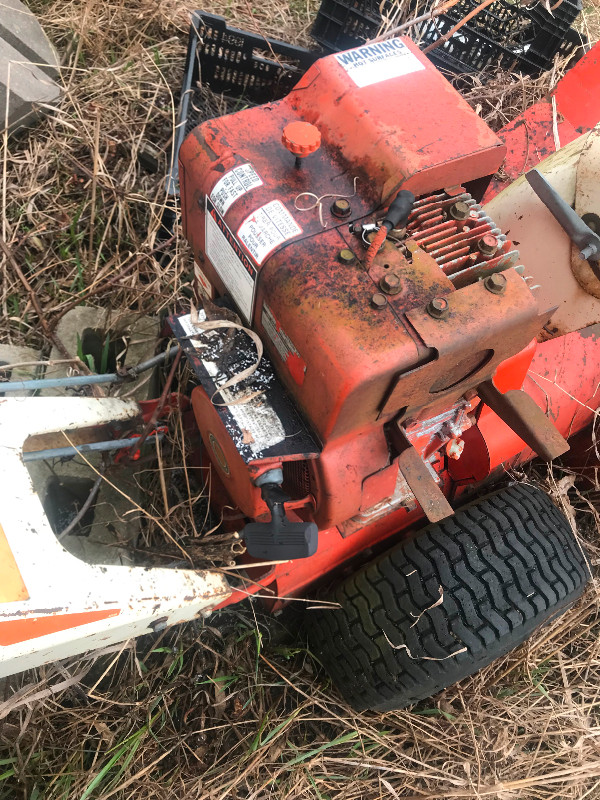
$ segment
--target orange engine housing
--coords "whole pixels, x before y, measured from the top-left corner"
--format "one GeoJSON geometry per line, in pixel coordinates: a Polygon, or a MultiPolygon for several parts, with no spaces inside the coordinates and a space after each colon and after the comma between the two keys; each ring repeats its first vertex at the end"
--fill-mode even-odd
{"type": "Polygon", "coordinates": [[[446,494],[454,490],[447,466],[461,454],[463,432],[478,425],[476,387],[499,372],[506,388],[520,388],[535,348],[529,345],[550,316],[540,308],[520,273],[518,253],[477,202],[504,158],[504,145],[409,39],[400,38],[325,57],[314,64],[285,99],[206,122],[195,128],[180,148],[179,165],[183,227],[195,255],[199,290],[211,298],[229,295],[243,323],[261,336],[270,371],[254,389],[264,394],[252,404],[270,432],[260,448],[239,407],[214,404],[217,372],[230,376],[225,360],[191,353],[204,377],[191,398],[206,448],[231,500],[249,517],[260,518],[267,510],[254,481],[268,469],[282,468],[285,487],[299,516],[348,535],[396,510],[415,508],[415,500],[398,470],[398,452],[391,429],[399,426],[446,494]],[[392,231],[369,267],[364,264],[370,237],[400,188],[411,190],[417,199],[405,230],[392,231]],[[283,128],[296,121],[310,122],[320,132],[320,147],[307,155],[282,144],[283,128]],[[485,279],[497,272],[504,276],[497,292],[485,279]],[[437,315],[430,303],[440,297],[448,310],[437,315]],[[283,437],[273,444],[279,418],[283,437]]]}

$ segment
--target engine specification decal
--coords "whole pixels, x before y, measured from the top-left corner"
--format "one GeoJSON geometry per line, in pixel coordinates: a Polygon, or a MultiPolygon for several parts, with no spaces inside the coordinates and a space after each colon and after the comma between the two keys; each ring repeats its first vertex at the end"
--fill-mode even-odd
{"type": "Polygon", "coordinates": [[[252,314],[255,281],[257,272],[255,267],[244,252],[233,234],[217,211],[209,198],[206,198],[206,223],[205,252],[248,324],[251,320],[252,314]]]}
{"type": "Polygon", "coordinates": [[[274,200],[261,207],[245,219],[238,231],[237,236],[258,264],[262,264],[267,255],[279,245],[288,240],[297,236],[302,233],[302,229],[280,200],[274,200]]]}
{"type": "Polygon", "coordinates": [[[294,380],[301,386],[304,382],[306,371],[306,364],[300,355],[294,344],[285,332],[266,303],[263,303],[261,319],[264,330],[273,343],[283,361],[287,366],[294,380]]]}
{"type": "Polygon", "coordinates": [[[335,54],[336,61],[345,69],[349,76],[360,89],[364,87],[426,69],[418,58],[399,37],[387,41],[366,45],[341,53],[335,54]]]}
{"type": "Polygon", "coordinates": [[[230,207],[238,198],[257,187],[263,185],[263,182],[251,164],[247,163],[236,167],[224,174],[215,185],[210,195],[211,200],[219,213],[223,216],[230,207]]]}

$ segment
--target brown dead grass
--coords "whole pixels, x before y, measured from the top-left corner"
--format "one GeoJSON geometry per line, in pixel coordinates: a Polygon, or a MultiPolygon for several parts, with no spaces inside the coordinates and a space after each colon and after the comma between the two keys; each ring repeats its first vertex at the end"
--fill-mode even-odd
{"type": "MultiPolygon", "coordinates": [[[[103,654],[59,663],[8,679],[0,707],[0,800],[167,800],[301,798],[353,800],[475,798],[549,800],[600,798],[600,655],[597,584],[592,585],[578,606],[517,650],[471,678],[406,712],[355,715],[340,699],[305,648],[295,621],[266,620],[252,606],[241,606],[199,622],[111,649],[103,654]]],[[[176,0],[34,1],[32,5],[62,53],[65,99],[58,110],[3,149],[0,194],[2,234],[38,295],[50,326],[69,304],[82,301],[158,314],[184,303],[193,265],[178,230],[174,255],[159,265],[152,256],[164,198],[164,182],[187,35],[186,4],[176,0]],[[158,150],[158,172],[146,173],[137,156],[147,140],[158,150]]],[[[308,42],[307,32],[318,2],[251,3],[212,3],[206,10],[224,14],[238,25],[290,41],[308,42]]],[[[473,86],[468,99],[497,128],[546,91],[557,76],[547,75],[536,81],[500,75],[484,88],[473,86]]],[[[49,350],[30,302],[6,260],[2,262],[0,338],[49,350]]],[[[596,491],[590,483],[571,486],[570,473],[556,469],[553,475],[527,476],[547,485],[575,518],[596,570],[600,553],[596,491]]],[[[162,505],[158,488],[153,512],[181,534],[195,523],[183,495],[162,505]]],[[[596,32],[599,16],[589,7],[586,25],[596,32]]],[[[184,445],[175,432],[171,452],[181,453],[184,445]]],[[[164,455],[181,471],[183,461],[164,455]]]]}

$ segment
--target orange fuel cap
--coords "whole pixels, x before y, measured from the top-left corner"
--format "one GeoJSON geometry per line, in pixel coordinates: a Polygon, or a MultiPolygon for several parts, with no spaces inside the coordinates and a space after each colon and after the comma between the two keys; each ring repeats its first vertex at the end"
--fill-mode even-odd
{"type": "Polygon", "coordinates": [[[285,126],[282,135],[282,143],[291,153],[300,158],[305,157],[316,151],[320,147],[321,141],[321,134],[318,128],[311,123],[300,121],[295,121],[285,126]]]}

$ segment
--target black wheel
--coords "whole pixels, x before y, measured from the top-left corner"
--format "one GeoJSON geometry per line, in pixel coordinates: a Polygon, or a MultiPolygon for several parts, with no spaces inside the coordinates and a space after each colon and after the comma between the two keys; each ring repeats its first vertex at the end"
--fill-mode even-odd
{"type": "Polygon", "coordinates": [[[461,680],[522,643],[538,626],[563,612],[581,596],[589,575],[585,556],[572,533],[569,522],[542,491],[529,485],[514,485],[470,504],[443,522],[430,525],[345,580],[329,598],[341,604],[340,609],[316,610],[308,617],[312,651],[327,669],[341,693],[354,708],[384,711],[405,707],[461,680]]]}

